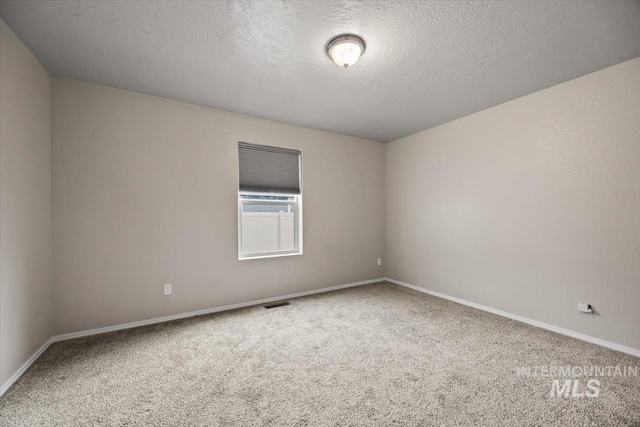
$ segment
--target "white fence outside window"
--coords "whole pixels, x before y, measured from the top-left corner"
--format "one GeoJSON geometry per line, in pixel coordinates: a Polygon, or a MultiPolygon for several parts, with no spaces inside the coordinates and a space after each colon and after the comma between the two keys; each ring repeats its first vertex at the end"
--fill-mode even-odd
{"type": "Polygon", "coordinates": [[[282,212],[242,212],[242,244],[243,252],[248,253],[268,253],[284,251],[293,251],[295,248],[295,222],[294,213],[282,212]]]}

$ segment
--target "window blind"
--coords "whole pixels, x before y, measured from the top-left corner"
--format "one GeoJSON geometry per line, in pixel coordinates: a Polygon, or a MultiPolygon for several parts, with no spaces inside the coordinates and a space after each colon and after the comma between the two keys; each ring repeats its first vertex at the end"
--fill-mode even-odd
{"type": "Polygon", "coordinates": [[[300,152],[301,151],[239,142],[239,191],[295,194],[300,194],[300,152]]]}

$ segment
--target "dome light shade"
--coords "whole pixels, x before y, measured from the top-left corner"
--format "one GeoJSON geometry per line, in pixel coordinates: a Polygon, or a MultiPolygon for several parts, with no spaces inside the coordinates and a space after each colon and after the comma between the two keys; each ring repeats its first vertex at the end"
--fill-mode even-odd
{"type": "Polygon", "coordinates": [[[328,55],[337,65],[346,69],[356,63],[365,50],[365,43],[363,39],[354,35],[349,34],[336,37],[329,42],[326,49],[328,55]]]}

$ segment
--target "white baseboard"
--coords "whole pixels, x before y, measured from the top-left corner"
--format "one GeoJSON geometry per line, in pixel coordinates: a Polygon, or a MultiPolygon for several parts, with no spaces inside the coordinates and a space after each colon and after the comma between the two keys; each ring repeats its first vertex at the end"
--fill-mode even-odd
{"type": "Polygon", "coordinates": [[[527,318],[507,312],[461,299],[389,278],[379,278],[319,289],[269,298],[242,303],[213,308],[157,318],[66,334],[55,336],[51,338],[38,349],[5,383],[0,386],[0,397],[14,384],[53,342],[83,337],[142,326],[160,323],[174,320],[259,305],[286,299],[290,299],[374,283],[386,281],[424,293],[485,311],[575,338],[628,354],[640,358],[640,350],[607,341],[527,318]]]}
{"type": "Polygon", "coordinates": [[[51,344],[55,342],[126,329],[165,322],[179,319],[209,314],[247,307],[254,306],[287,299],[291,299],[310,295],[322,293],[384,281],[384,278],[379,278],[319,289],[274,297],[224,306],[157,318],[123,324],[54,336],[51,338],[22,365],[0,388],[0,397],[10,388],[51,344]]]}
{"type": "Polygon", "coordinates": [[[466,300],[430,290],[393,279],[389,278],[385,278],[386,281],[424,293],[478,309],[494,314],[531,325],[584,341],[598,345],[637,357],[640,357],[640,349],[637,349],[611,342],[573,331],[538,321],[497,309],[472,302],[466,300]]]}
{"type": "Polygon", "coordinates": [[[24,374],[27,370],[41,355],[52,343],[53,339],[51,338],[47,341],[33,354],[5,383],[0,386],[0,397],[24,374]]]}
{"type": "Polygon", "coordinates": [[[385,281],[383,278],[374,279],[308,291],[241,303],[179,314],[157,318],[105,327],[55,336],[52,338],[53,342],[61,341],[109,332],[165,322],[185,318],[203,315],[253,306],[286,299],[290,299],[353,287],[385,281]]]}

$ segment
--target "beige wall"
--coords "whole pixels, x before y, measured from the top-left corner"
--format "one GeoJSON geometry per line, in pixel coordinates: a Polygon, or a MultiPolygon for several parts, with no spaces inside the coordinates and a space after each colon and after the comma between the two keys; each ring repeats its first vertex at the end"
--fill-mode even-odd
{"type": "Polygon", "coordinates": [[[386,272],[388,277],[634,348],[640,349],[640,59],[638,58],[391,143],[386,148],[386,272]],[[578,301],[593,304],[598,316],[581,315],[575,308],[578,301]]]}
{"type": "Polygon", "coordinates": [[[36,350],[51,337],[52,327],[51,246],[50,92],[52,82],[48,73],[0,19],[0,305],[0,384],[4,384],[36,350]]]}
{"type": "Polygon", "coordinates": [[[54,334],[68,333],[382,277],[384,271],[376,264],[383,251],[384,203],[384,145],[374,142],[255,118],[61,78],[54,78],[52,97],[52,132],[54,259],[54,334]],[[304,256],[242,261],[237,260],[237,214],[238,140],[302,150],[304,202],[304,256]],[[164,283],[173,284],[173,296],[163,297],[164,283]]]}
{"type": "Polygon", "coordinates": [[[386,273],[375,262],[384,253],[387,276],[430,289],[635,348],[640,348],[640,285],[640,58],[630,61],[383,146],[378,143],[59,78],[52,79],[1,21],[0,174],[0,383],[4,383],[52,334],[68,333],[381,277],[386,273]],[[304,219],[304,256],[237,261],[237,141],[245,141],[300,149],[303,153],[304,219]],[[594,304],[599,316],[583,316],[574,309],[578,301],[594,304]],[[53,290],[51,284],[51,183],[53,187],[53,290]],[[162,296],[162,284],[173,283],[173,296],[162,296]]]}

